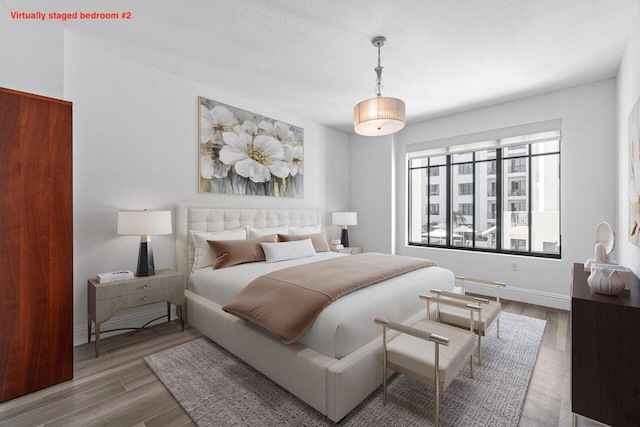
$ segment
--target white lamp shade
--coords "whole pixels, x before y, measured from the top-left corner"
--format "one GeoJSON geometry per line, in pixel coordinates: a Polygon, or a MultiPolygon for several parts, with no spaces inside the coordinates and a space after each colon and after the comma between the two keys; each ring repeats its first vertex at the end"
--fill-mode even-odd
{"type": "Polygon", "coordinates": [[[341,225],[345,226],[352,225],[357,225],[357,212],[334,212],[332,215],[332,225],[341,225]]]}
{"type": "Polygon", "coordinates": [[[122,235],[136,235],[140,236],[147,235],[155,235],[172,234],[171,211],[118,211],[118,221],[117,234],[122,235]]]}
{"type": "Polygon", "coordinates": [[[401,130],[406,124],[405,103],[399,99],[379,96],[377,97],[365,100],[356,105],[354,109],[354,129],[357,134],[368,136],[381,136],[391,134],[401,130]]]}

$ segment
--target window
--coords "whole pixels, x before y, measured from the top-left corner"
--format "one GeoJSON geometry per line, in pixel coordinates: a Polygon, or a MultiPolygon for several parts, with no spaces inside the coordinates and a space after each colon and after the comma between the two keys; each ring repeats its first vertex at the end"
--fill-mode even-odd
{"type": "Polygon", "coordinates": [[[515,159],[511,159],[510,161],[509,168],[509,172],[511,173],[526,172],[526,158],[519,158],[515,159]]]}
{"type": "Polygon", "coordinates": [[[524,180],[513,180],[511,181],[510,182],[510,187],[509,196],[526,196],[526,181],[524,180]]]}
{"type": "Polygon", "coordinates": [[[496,182],[494,181],[490,181],[488,184],[488,197],[496,197],[496,182]]]}
{"type": "Polygon", "coordinates": [[[473,173],[473,165],[471,164],[462,164],[458,165],[458,174],[461,175],[468,175],[473,173]]]}
{"type": "Polygon", "coordinates": [[[511,244],[511,249],[517,251],[525,251],[526,249],[526,240],[522,239],[512,239],[510,240],[511,244]]]}
{"type": "Polygon", "coordinates": [[[496,203],[490,203],[488,213],[488,219],[496,219],[496,210],[497,206],[496,203]]]}
{"type": "Polygon", "coordinates": [[[487,169],[488,174],[491,175],[495,175],[496,173],[496,162],[494,161],[490,162],[488,162],[487,169]]]}
{"type": "Polygon", "coordinates": [[[458,204],[459,208],[458,211],[462,213],[462,215],[469,216],[473,215],[473,204],[469,203],[458,204]]]}
{"type": "Polygon", "coordinates": [[[434,147],[431,141],[407,145],[409,182],[408,211],[408,244],[413,245],[504,253],[561,259],[560,209],[560,120],[509,128],[437,141],[443,148],[434,147]],[[515,134],[521,129],[536,131],[515,134]],[[534,128],[549,127],[539,131],[534,128]]]}
{"type": "Polygon", "coordinates": [[[473,193],[473,184],[471,183],[461,183],[463,184],[459,184],[459,188],[458,193],[460,195],[472,195],[473,193]]]}

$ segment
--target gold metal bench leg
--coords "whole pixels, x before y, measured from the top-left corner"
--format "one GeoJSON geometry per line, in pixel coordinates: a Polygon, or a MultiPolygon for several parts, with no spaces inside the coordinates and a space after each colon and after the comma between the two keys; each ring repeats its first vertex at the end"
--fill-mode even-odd
{"type": "Polygon", "coordinates": [[[439,361],[439,344],[435,342],[435,427],[439,427],[439,404],[440,384],[439,361]]]}
{"type": "Polygon", "coordinates": [[[383,405],[386,405],[387,401],[387,371],[384,361],[382,366],[383,380],[383,405]]]}
{"type": "Polygon", "coordinates": [[[478,365],[481,366],[482,364],[482,352],[481,339],[484,332],[484,330],[482,327],[482,322],[479,322],[478,327],[479,332],[478,335],[478,365]]]}
{"type": "Polygon", "coordinates": [[[386,343],[387,345],[386,336],[386,327],[383,327],[383,357],[382,364],[383,386],[383,407],[387,402],[387,350],[386,343]]]}

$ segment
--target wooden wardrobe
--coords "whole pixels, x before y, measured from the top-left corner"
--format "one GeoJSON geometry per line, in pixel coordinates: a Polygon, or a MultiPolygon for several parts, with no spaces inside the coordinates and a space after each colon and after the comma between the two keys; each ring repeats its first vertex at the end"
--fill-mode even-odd
{"type": "Polygon", "coordinates": [[[73,375],[73,220],[72,197],[72,103],[7,89],[0,88],[0,402],[5,401],[71,379],[73,375]]]}

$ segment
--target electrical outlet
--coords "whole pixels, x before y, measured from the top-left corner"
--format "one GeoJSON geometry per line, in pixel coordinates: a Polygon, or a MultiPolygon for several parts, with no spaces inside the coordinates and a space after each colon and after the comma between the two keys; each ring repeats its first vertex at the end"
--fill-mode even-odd
{"type": "Polygon", "coordinates": [[[516,262],[511,262],[511,271],[518,271],[518,263],[516,262]]]}

